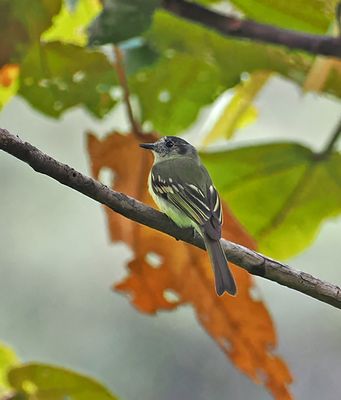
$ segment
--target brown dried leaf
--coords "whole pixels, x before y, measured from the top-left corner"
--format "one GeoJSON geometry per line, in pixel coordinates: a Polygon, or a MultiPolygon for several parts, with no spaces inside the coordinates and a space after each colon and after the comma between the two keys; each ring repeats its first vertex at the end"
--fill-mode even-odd
{"type": "MultiPolygon", "coordinates": [[[[88,147],[92,165],[92,173],[97,179],[103,167],[109,168],[114,173],[114,181],[112,187],[119,191],[129,195],[151,205],[152,201],[146,191],[146,184],[149,171],[148,168],[151,165],[152,159],[151,153],[141,151],[133,135],[122,135],[118,133],[110,134],[104,141],[98,140],[92,133],[88,137],[88,147]],[[127,166],[129,162],[129,169],[127,166]]],[[[111,241],[121,240],[133,248],[138,231],[138,225],[134,222],[121,216],[105,207],[110,229],[111,241]]],[[[156,137],[152,135],[146,135],[146,142],[155,141],[156,137]]]]}
{"type": "MultiPolygon", "coordinates": [[[[238,294],[235,298],[227,295],[220,297],[216,296],[212,273],[208,258],[201,250],[181,242],[176,242],[173,238],[144,226],[135,223],[111,211],[106,209],[112,241],[121,240],[129,244],[135,253],[135,258],[128,264],[129,274],[124,281],[116,285],[115,289],[130,295],[132,303],[142,312],[153,314],[161,310],[170,310],[181,304],[191,304],[200,322],[224,352],[238,368],[256,382],[264,384],[277,400],[287,400],[292,398],[287,387],[291,380],[290,372],[282,359],[273,354],[272,350],[276,345],[276,333],[270,316],[263,302],[254,299],[251,294],[251,290],[256,290],[252,277],[245,271],[232,265],[238,288],[238,294]],[[160,257],[160,265],[153,264],[148,257],[152,252],[160,257]]],[[[152,156],[138,147],[139,141],[132,135],[124,136],[117,133],[113,133],[103,140],[99,140],[93,135],[89,135],[88,146],[94,176],[98,179],[101,168],[110,168],[115,174],[114,188],[151,205],[152,201],[147,191],[147,178],[152,162],[152,156]]],[[[251,248],[255,248],[255,243],[225,206],[223,236],[251,248]]],[[[145,141],[156,140],[150,134],[145,141]]]]}

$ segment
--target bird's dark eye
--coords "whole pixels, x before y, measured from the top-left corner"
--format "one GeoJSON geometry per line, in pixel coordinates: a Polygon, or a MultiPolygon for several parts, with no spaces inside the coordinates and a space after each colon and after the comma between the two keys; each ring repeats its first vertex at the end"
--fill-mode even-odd
{"type": "Polygon", "coordinates": [[[174,143],[170,140],[166,140],[166,142],[165,143],[168,148],[171,148],[172,147],[174,143]]]}

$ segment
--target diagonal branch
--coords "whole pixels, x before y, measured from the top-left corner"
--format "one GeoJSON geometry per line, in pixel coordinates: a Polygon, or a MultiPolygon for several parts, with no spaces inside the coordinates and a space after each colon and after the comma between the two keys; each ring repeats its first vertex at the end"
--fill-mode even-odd
{"type": "Polygon", "coordinates": [[[322,36],[293,31],[255,22],[250,20],[227,16],[217,13],[196,3],[183,0],[162,0],[162,7],[170,12],[190,21],[197,22],[213,29],[226,36],[232,36],[241,38],[245,38],[257,41],[285,46],[291,49],[296,49],[303,50],[310,53],[336,57],[341,59],[341,39],[328,36],[322,36]]]}
{"type": "MultiPolygon", "coordinates": [[[[192,229],[182,229],[178,227],[163,214],[124,194],[112,190],[94,179],[84,175],[65,164],[59,162],[23,140],[4,129],[0,129],[0,149],[29,164],[35,171],[47,175],[65,185],[87,196],[132,220],[150,227],[203,249],[205,248],[202,239],[197,236],[193,237],[192,229]]],[[[273,281],[305,294],[335,307],[341,309],[341,288],[336,285],[323,281],[304,272],[296,270],[288,266],[235,243],[222,239],[222,243],[228,260],[238,265],[251,273],[273,281]]]]}

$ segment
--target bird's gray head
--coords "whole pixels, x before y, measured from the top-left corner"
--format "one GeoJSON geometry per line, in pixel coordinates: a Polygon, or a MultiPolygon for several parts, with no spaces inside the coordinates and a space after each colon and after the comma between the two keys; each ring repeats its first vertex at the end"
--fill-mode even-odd
{"type": "Polygon", "coordinates": [[[140,144],[140,147],[152,150],[156,160],[164,159],[170,157],[180,157],[184,156],[197,158],[197,152],[195,148],[189,143],[183,139],[179,137],[173,136],[166,136],[161,138],[157,141],[153,143],[140,144]]]}

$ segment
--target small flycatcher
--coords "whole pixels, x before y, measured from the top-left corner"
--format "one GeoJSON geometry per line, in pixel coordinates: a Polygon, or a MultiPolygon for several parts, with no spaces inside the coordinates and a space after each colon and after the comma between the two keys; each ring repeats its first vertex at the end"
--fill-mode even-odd
{"type": "Polygon", "coordinates": [[[154,163],[149,176],[149,190],[154,200],[160,209],[180,227],[193,227],[203,238],[214,270],[216,291],[219,296],[226,292],[232,295],[236,295],[236,285],[220,243],[222,219],[222,208],[218,194],[206,169],[203,165],[195,148],[183,139],[171,136],[166,136],[153,143],[140,144],[141,148],[153,150],[154,158],[154,163]]]}

